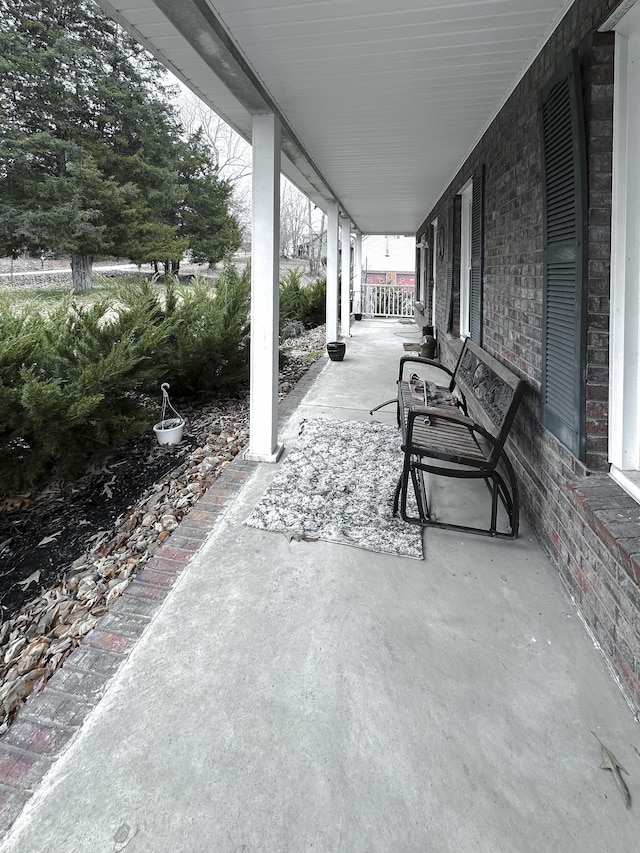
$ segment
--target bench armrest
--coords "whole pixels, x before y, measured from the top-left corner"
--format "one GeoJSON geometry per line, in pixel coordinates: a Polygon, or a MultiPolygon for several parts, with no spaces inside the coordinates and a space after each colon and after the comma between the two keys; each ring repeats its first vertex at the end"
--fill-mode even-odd
{"type": "Polygon", "coordinates": [[[431,359],[418,356],[402,356],[399,365],[399,370],[398,381],[403,381],[404,365],[410,363],[434,367],[443,371],[453,380],[453,372],[439,361],[435,359],[431,359]]]}
{"type": "Polygon", "coordinates": [[[484,434],[485,430],[471,418],[457,411],[451,407],[433,407],[427,406],[413,405],[408,408],[408,417],[407,421],[408,425],[413,422],[417,416],[432,416],[465,426],[470,429],[478,429],[484,434]]]}

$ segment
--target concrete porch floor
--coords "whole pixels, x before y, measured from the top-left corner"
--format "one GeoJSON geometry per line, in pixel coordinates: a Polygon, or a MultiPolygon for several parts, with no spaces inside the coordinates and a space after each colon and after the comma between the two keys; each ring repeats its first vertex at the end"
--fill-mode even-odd
{"type": "MultiPolygon", "coordinates": [[[[519,540],[513,542],[427,529],[424,563],[322,542],[306,543],[250,528],[243,523],[274,474],[276,465],[258,465],[190,563],[81,730],[44,778],[0,848],[25,853],[175,853],[243,851],[348,851],[530,853],[545,851],[592,853],[637,850],[640,828],[640,729],[600,654],[586,632],[558,578],[523,519],[519,540]],[[600,769],[600,749],[594,731],[627,770],[633,806],[627,811],[610,772],[600,769]]],[[[343,363],[328,363],[282,431],[285,447],[294,444],[301,419],[318,416],[369,421],[368,408],[393,395],[402,342],[416,339],[415,327],[391,321],[355,322],[343,363]]],[[[485,512],[486,491],[480,490],[466,511],[485,512]]],[[[390,407],[377,418],[392,423],[395,415],[390,407]]]]}

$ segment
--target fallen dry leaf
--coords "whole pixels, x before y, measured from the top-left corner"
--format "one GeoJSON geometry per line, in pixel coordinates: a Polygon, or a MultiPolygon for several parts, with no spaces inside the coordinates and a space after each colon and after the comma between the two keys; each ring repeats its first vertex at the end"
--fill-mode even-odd
{"type": "Polygon", "coordinates": [[[49,646],[50,642],[46,637],[38,637],[29,644],[22,652],[18,661],[18,673],[21,675],[34,669],[46,651],[49,646]]]}
{"type": "Polygon", "coordinates": [[[127,579],[116,584],[110,589],[105,599],[107,606],[111,604],[113,600],[123,593],[129,584],[129,580],[127,579]]]}
{"type": "Polygon", "coordinates": [[[113,491],[111,487],[114,485],[116,479],[116,475],[114,474],[109,481],[105,482],[103,486],[102,493],[104,495],[110,500],[113,498],[113,491]]]}
{"type": "Polygon", "coordinates": [[[41,547],[51,543],[55,542],[57,538],[62,532],[61,530],[55,533],[45,537],[38,543],[37,547],[41,547]]]}
{"type": "Polygon", "coordinates": [[[294,541],[298,541],[311,542],[318,541],[318,537],[314,537],[309,535],[304,532],[294,531],[283,531],[283,535],[286,537],[289,542],[294,541]]]}
{"type": "Polygon", "coordinates": [[[25,509],[34,504],[34,501],[28,496],[18,495],[5,498],[0,503],[0,509],[5,512],[13,512],[25,509]]]}
{"type": "Polygon", "coordinates": [[[611,770],[617,786],[621,793],[627,809],[631,808],[631,796],[628,788],[621,774],[621,771],[628,774],[613,754],[602,742],[595,732],[591,732],[601,745],[602,757],[601,769],[606,769],[611,770]]]}
{"type": "Polygon", "coordinates": [[[24,699],[33,692],[38,690],[48,674],[46,667],[41,667],[26,674],[11,684],[3,699],[3,705],[6,716],[10,716],[24,699]]]}
{"type": "Polygon", "coordinates": [[[22,581],[18,581],[18,586],[22,586],[22,589],[26,589],[33,583],[37,583],[40,579],[40,569],[37,569],[37,571],[31,573],[28,578],[26,578],[22,581]]]}

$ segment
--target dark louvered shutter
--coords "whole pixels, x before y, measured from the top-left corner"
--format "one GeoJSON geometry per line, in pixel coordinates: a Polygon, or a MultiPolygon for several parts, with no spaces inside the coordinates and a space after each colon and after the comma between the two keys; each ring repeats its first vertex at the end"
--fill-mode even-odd
{"type": "Polygon", "coordinates": [[[579,458],[584,459],[585,385],[584,377],[585,343],[586,209],[586,158],[581,86],[578,59],[575,52],[542,91],[541,108],[544,206],[543,217],[544,279],[542,393],[541,415],[543,424],[552,432],[579,458]]]}
{"type": "Polygon", "coordinates": [[[472,211],[471,222],[471,262],[470,285],[470,335],[473,341],[482,344],[482,313],[483,291],[483,259],[484,231],[484,166],[482,166],[474,173],[473,180],[472,211]]]}
{"type": "Polygon", "coordinates": [[[427,244],[426,252],[424,252],[423,291],[420,296],[424,306],[425,316],[425,325],[428,322],[430,309],[430,288],[429,284],[430,276],[430,270],[432,263],[432,257],[433,245],[429,238],[429,232],[426,232],[423,238],[427,244]]]}
{"type": "Polygon", "coordinates": [[[429,324],[435,326],[436,322],[435,286],[434,273],[436,268],[438,253],[438,231],[437,226],[432,225],[430,228],[431,242],[430,241],[431,249],[428,267],[428,294],[429,316],[429,324]]]}
{"type": "Polygon", "coordinates": [[[446,299],[445,332],[451,332],[453,327],[453,319],[454,255],[455,239],[454,235],[455,221],[455,197],[451,203],[448,213],[447,220],[446,247],[446,299]]]}

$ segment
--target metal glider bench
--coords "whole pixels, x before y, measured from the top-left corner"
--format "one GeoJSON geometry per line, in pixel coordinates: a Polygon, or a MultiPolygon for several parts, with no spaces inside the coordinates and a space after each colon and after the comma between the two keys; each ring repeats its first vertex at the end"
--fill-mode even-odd
{"type": "Polygon", "coordinates": [[[512,424],[525,389],[525,382],[471,340],[467,338],[454,371],[450,371],[438,362],[416,356],[406,356],[400,359],[397,398],[397,417],[402,432],[403,470],[395,491],[393,509],[407,522],[504,538],[517,538],[519,526],[519,495],[515,474],[504,448],[512,424]],[[490,523],[487,528],[473,527],[435,519],[429,506],[424,478],[425,473],[460,479],[482,479],[488,487],[491,497],[490,523]],[[428,365],[445,371],[451,378],[448,388],[424,382],[424,401],[416,400],[417,376],[405,377],[406,367],[416,369],[420,365],[428,365]],[[509,524],[506,533],[498,530],[498,500],[505,508],[509,524]],[[418,516],[409,515],[406,501],[411,487],[415,496],[418,516]]]}

